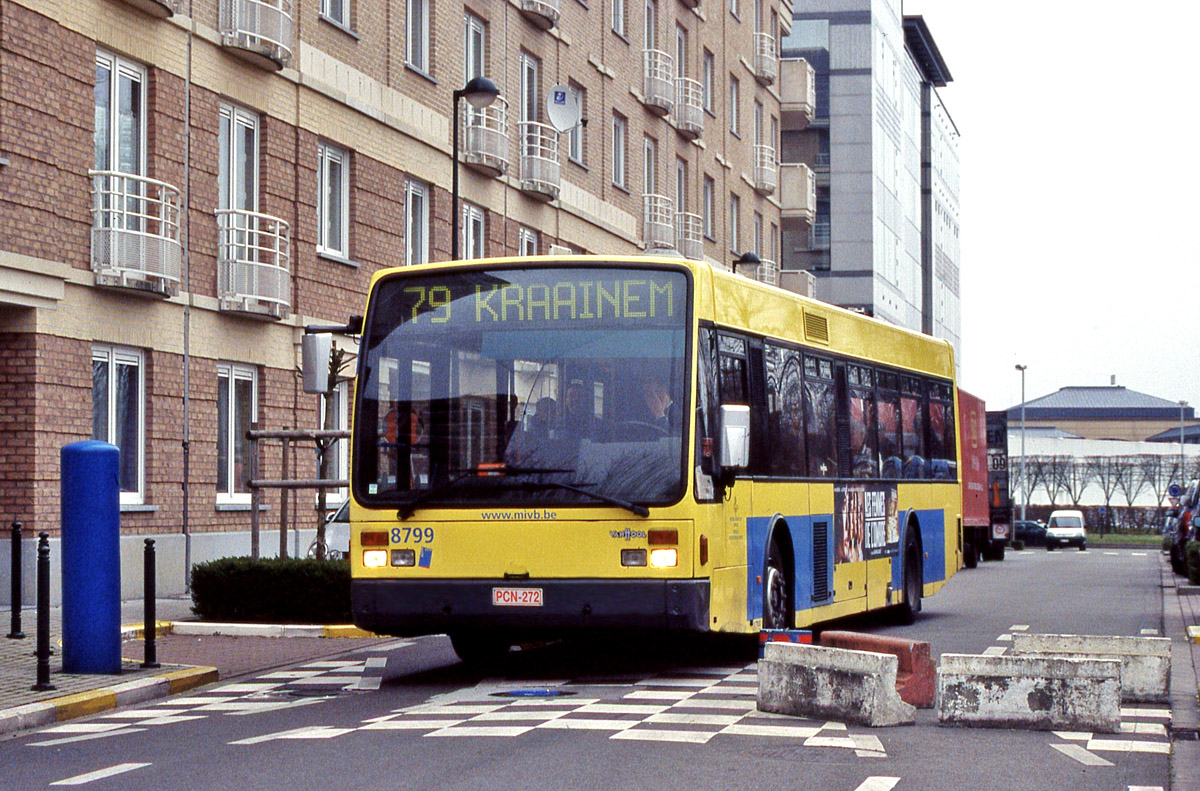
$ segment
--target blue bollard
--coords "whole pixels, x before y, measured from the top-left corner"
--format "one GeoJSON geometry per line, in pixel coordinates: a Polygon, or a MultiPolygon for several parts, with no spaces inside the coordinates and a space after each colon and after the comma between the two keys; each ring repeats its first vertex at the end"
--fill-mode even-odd
{"type": "Polygon", "coordinates": [[[66,445],[61,451],[63,671],[67,673],[98,674],[118,674],[121,669],[120,645],[119,449],[111,444],[89,440],[66,445]]]}

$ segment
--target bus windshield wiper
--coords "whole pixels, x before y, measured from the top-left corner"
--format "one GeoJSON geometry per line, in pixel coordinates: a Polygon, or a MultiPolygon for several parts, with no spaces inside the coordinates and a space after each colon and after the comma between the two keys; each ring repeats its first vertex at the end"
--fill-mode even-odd
{"type": "Polygon", "coordinates": [[[524,484],[524,488],[555,488],[577,493],[601,502],[620,507],[642,517],[649,516],[649,511],[645,506],[598,492],[594,492],[575,484],[555,481],[541,481],[524,484]]]}
{"type": "Polygon", "coordinates": [[[410,501],[400,507],[397,512],[397,517],[401,520],[406,520],[423,504],[437,497],[446,493],[457,486],[462,481],[476,474],[476,470],[473,469],[462,473],[442,484],[433,487],[420,493],[410,501]]]}

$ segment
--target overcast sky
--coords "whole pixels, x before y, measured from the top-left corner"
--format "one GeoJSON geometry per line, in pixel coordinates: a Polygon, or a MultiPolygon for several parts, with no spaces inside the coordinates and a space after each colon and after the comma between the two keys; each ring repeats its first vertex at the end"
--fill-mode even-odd
{"type": "Polygon", "coordinates": [[[1026,365],[1027,400],[1069,385],[1108,385],[1113,374],[1120,385],[1169,400],[1185,399],[1200,411],[1200,214],[1196,195],[1200,186],[1200,95],[1194,38],[1200,29],[1200,4],[1191,0],[1143,0],[1139,3],[1067,0],[904,0],[904,13],[923,15],[954,79],[940,94],[960,132],[962,387],[984,398],[992,409],[1020,402],[1018,363],[1026,365]]]}

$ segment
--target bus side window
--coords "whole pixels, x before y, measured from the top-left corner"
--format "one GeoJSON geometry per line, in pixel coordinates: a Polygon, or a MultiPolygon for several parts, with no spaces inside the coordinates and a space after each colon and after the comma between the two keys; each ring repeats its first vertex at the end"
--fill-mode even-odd
{"type": "Polygon", "coordinates": [[[716,357],[715,334],[711,328],[701,327],[697,352],[698,358],[697,405],[696,409],[695,446],[696,461],[705,475],[714,475],[718,473],[715,462],[719,381],[719,369],[716,357]]]}
{"type": "Polygon", "coordinates": [[[784,477],[804,477],[806,468],[803,411],[803,393],[801,352],[767,344],[764,349],[768,414],[766,471],[769,475],[784,477]]]}
{"type": "Polygon", "coordinates": [[[804,359],[804,408],[808,475],[812,477],[836,477],[838,473],[836,390],[834,379],[834,369],[832,361],[805,354],[804,359]]]}
{"type": "Polygon", "coordinates": [[[880,371],[877,377],[878,387],[876,397],[878,436],[878,454],[881,465],[881,477],[893,479],[901,478],[903,462],[902,454],[900,409],[897,378],[894,373],[880,371]]]}
{"type": "Polygon", "coordinates": [[[923,394],[923,381],[917,377],[901,376],[901,435],[903,459],[902,477],[908,479],[921,479],[927,477],[925,425],[927,414],[923,394]]]}

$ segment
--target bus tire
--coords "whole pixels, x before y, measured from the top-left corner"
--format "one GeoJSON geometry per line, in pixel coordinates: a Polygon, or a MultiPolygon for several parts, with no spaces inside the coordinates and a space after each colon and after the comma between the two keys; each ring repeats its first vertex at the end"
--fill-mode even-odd
{"type": "Polygon", "coordinates": [[[918,545],[915,540],[910,539],[906,544],[904,555],[904,600],[901,604],[898,611],[898,619],[901,624],[912,624],[922,608],[922,596],[923,588],[922,565],[918,545]]]}
{"type": "Polygon", "coordinates": [[[964,567],[970,569],[976,568],[978,564],[978,556],[973,542],[965,541],[963,546],[964,558],[964,567]]]}
{"type": "Polygon", "coordinates": [[[465,664],[475,666],[484,666],[496,664],[508,654],[512,644],[501,635],[484,632],[454,632],[449,635],[452,646],[461,661],[465,664]]]}
{"type": "Polygon", "coordinates": [[[764,573],[763,606],[763,629],[791,629],[794,625],[794,609],[791,603],[791,585],[783,558],[776,540],[772,537],[764,573]]]}

